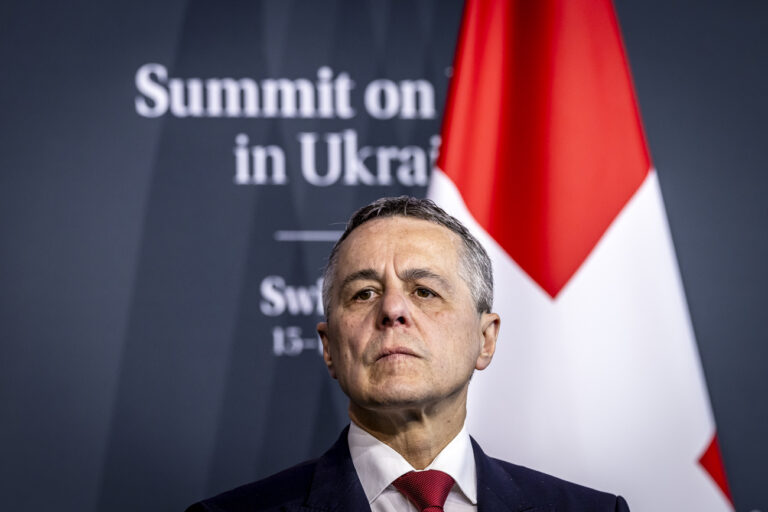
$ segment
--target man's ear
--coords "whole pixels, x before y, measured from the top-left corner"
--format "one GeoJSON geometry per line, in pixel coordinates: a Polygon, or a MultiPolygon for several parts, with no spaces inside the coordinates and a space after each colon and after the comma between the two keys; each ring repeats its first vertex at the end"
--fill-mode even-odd
{"type": "Polygon", "coordinates": [[[322,342],[323,350],[323,358],[331,377],[335,379],[337,378],[333,365],[330,349],[330,344],[328,336],[328,322],[321,322],[317,324],[317,332],[322,342]]]}
{"type": "Polygon", "coordinates": [[[496,344],[500,326],[500,318],[498,314],[494,313],[483,313],[481,317],[481,351],[477,359],[475,368],[478,370],[483,370],[489,365],[495,352],[496,344]]]}

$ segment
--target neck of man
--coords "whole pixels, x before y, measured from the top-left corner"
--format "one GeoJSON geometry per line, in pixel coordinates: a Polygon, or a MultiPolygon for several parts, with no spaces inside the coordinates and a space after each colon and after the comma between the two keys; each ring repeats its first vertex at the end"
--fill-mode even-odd
{"type": "Polygon", "coordinates": [[[462,429],[466,416],[467,386],[457,394],[451,397],[444,397],[437,403],[415,406],[368,408],[350,402],[349,415],[352,421],[380,441],[388,445],[401,455],[416,469],[425,469],[436,457],[456,436],[462,429]]]}

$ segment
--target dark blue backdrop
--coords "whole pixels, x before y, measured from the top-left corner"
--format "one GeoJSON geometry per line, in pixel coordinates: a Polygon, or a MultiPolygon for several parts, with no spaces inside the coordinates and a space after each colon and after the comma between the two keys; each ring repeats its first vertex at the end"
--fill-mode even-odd
{"type": "MultiPolygon", "coordinates": [[[[314,342],[318,273],[330,243],[288,241],[276,231],[337,230],[352,208],[381,195],[423,193],[422,158],[430,159],[439,126],[461,9],[460,2],[297,1],[221,2],[190,1],[90,3],[5,2],[0,8],[0,61],[3,70],[0,172],[0,493],[4,508],[16,510],[178,510],[190,502],[322,452],[346,421],[345,402],[320,362],[314,342]],[[181,107],[154,118],[140,115],[136,100],[159,112],[157,88],[172,91],[172,85],[155,75],[155,95],[136,86],[137,71],[156,62],[188,89],[182,106],[194,108],[189,79],[198,78],[205,94],[208,79],[253,78],[262,108],[272,79],[331,84],[333,112],[290,115],[290,109],[235,118],[205,112],[198,117],[181,107]],[[254,145],[285,152],[284,180],[268,156],[265,179],[238,183],[237,150],[245,146],[252,166],[254,145]],[[409,82],[433,91],[434,114],[422,88],[414,114],[406,107],[409,82]],[[352,138],[363,153],[370,174],[350,173],[352,138]],[[319,186],[338,148],[341,175],[328,186],[319,186]],[[316,136],[314,176],[299,142],[316,136]],[[391,119],[380,118],[387,93],[400,100],[391,119]],[[330,82],[317,75],[321,67],[331,68],[330,82]],[[344,91],[344,72],[355,84],[344,91]]],[[[618,1],[617,6],[652,154],[658,171],[717,422],[725,462],[738,510],[768,509],[764,462],[768,457],[768,383],[764,289],[768,256],[765,160],[767,37],[762,27],[768,8],[764,3],[719,4],[618,1]]]]}

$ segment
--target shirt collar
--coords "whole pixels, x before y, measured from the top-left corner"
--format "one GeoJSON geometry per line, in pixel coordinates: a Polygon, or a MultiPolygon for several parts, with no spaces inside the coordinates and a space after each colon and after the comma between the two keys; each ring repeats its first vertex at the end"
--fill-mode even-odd
{"type": "MultiPolygon", "coordinates": [[[[353,463],[367,498],[370,504],[398,477],[414,469],[399,453],[352,422],[349,429],[348,442],[353,463]]],[[[467,431],[463,426],[461,430],[449,443],[426,469],[436,469],[449,474],[472,505],[477,503],[477,490],[474,454],[467,431]]]]}

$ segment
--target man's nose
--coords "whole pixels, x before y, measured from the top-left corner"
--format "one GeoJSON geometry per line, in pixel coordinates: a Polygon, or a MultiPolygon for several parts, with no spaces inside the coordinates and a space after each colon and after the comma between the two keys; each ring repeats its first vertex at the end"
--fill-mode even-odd
{"type": "Polygon", "coordinates": [[[403,292],[389,290],[384,293],[380,302],[380,309],[378,321],[378,325],[382,327],[389,327],[397,325],[407,326],[411,324],[411,319],[408,298],[403,292]]]}

